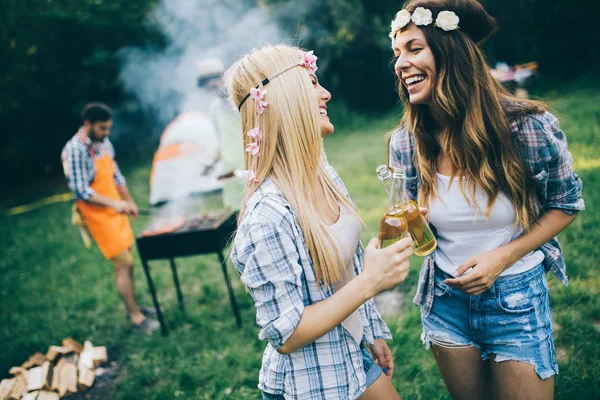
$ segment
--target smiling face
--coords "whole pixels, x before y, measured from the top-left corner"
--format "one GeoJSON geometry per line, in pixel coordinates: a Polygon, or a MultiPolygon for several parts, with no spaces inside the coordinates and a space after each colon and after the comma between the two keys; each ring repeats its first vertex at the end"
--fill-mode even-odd
{"type": "Polygon", "coordinates": [[[330,135],[334,132],[334,125],[330,122],[327,111],[327,102],[331,101],[331,96],[330,92],[320,85],[317,77],[314,73],[310,73],[310,78],[315,90],[315,94],[317,98],[319,106],[319,120],[321,131],[321,136],[324,137],[330,135]]]}
{"type": "Polygon", "coordinates": [[[393,41],[393,49],[394,53],[397,58],[394,68],[397,75],[402,84],[408,93],[409,100],[411,104],[419,104],[432,105],[432,97],[437,78],[437,73],[435,59],[422,30],[411,22],[406,28],[397,33],[393,41]]]}

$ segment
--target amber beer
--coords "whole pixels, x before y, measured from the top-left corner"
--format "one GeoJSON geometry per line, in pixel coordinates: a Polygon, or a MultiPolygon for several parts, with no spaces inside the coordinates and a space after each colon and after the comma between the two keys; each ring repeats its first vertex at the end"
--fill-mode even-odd
{"type": "Polygon", "coordinates": [[[376,171],[379,178],[383,183],[389,198],[388,211],[381,220],[379,232],[379,238],[380,248],[391,244],[403,237],[400,233],[400,229],[407,230],[413,240],[414,253],[420,256],[424,256],[433,252],[437,246],[437,241],[427,222],[421,213],[417,203],[407,198],[405,194],[406,175],[403,168],[394,168],[392,173],[387,166],[383,165],[378,167],[376,171]],[[390,238],[395,235],[397,235],[395,240],[390,238]]]}
{"type": "Polygon", "coordinates": [[[404,187],[403,176],[399,175],[391,175],[388,168],[384,165],[385,169],[378,167],[377,173],[383,184],[388,195],[388,207],[386,212],[380,222],[378,237],[378,248],[384,248],[396,242],[402,238],[408,236],[407,228],[408,226],[402,207],[402,199],[404,195],[404,187]],[[391,180],[391,186],[389,183],[391,180]]]}
{"type": "Polygon", "coordinates": [[[416,202],[409,200],[404,203],[403,211],[407,222],[409,232],[413,240],[414,250],[414,254],[421,256],[425,256],[433,252],[437,246],[437,241],[426,220],[420,211],[416,202]]]}
{"type": "Polygon", "coordinates": [[[393,209],[390,211],[386,212],[380,222],[378,237],[378,248],[383,248],[393,244],[402,238],[408,236],[407,227],[407,222],[401,209],[393,209]]]}

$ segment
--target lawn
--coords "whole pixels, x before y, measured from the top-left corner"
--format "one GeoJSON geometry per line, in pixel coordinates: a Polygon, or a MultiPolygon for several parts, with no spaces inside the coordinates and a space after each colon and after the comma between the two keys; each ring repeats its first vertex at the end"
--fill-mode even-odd
{"type": "MultiPolygon", "coordinates": [[[[66,336],[108,346],[113,355],[119,355],[120,373],[109,399],[258,399],[257,378],[264,343],[258,340],[253,305],[232,268],[234,287],[244,323],[241,329],[236,328],[216,255],[179,259],[178,268],[185,300],[185,312],[179,310],[168,262],[153,262],[152,272],[171,332],[169,336],[132,334],[125,320],[125,312],[114,287],[112,269],[96,248],[85,250],[78,232],[69,222],[70,203],[60,203],[16,216],[0,216],[0,377],[7,377],[9,368],[20,364],[31,354],[59,343],[66,336]]],[[[600,391],[600,281],[597,264],[600,254],[597,242],[600,220],[593,212],[600,196],[600,115],[600,86],[548,91],[545,98],[559,118],[575,160],[575,168],[583,181],[587,209],[560,237],[565,253],[571,285],[564,287],[555,279],[550,279],[560,373],[556,380],[556,399],[595,399],[600,391]]],[[[329,160],[343,178],[366,223],[362,236],[365,242],[376,234],[377,224],[387,200],[374,172],[376,166],[386,160],[385,134],[397,123],[397,117],[363,117],[326,139],[329,160]]],[[[395,338],[391,343],[397,367],[393,382],[404,399],[449,399],[431,354],[423,349],[420,339],[421,328],[418,309],[411,304],[421,260],[415,257],[409,278],[398,290],[404,294],[398,314],[385,317],[395,338]]],[[[125,171],[130,187],[140,206],[147,206],[149,165],[125,171]]],[[[151,304],[144,276],[138,261],[135,273],[140,300],[144,304],[151,304]]],[[[147,221],[141,217],[132,224],[139,233],[147,221]]]]}

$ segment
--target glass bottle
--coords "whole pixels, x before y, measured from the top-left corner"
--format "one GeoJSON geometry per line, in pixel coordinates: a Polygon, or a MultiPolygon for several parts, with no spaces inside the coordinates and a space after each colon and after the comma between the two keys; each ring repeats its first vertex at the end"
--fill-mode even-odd
{"type": "MultiPolygon", "coordinates": [[[[377,170],[378,177],[387,188],[386,182],[389,182],[391,176],[392,183],[388,195],[391,203],[392,199],[392,188],[396,180],[401,186],[400,192],[401,196],[394,200],[398,202],[394,206],[390,205],[388,209],[392,208],[396,210],[401,209],[406,222],[408,231],[413,239],[414,253],[419,256],[424,256],[432,253],[437,246],[437,241],[427,221],[420,211],[418,204],[414,201],[407,198],[405,191],[406,177],[404,168],[400,167],[394,167],[391,174],[388,169],[387,175],[383,167],[387,168],[387,166],[380,166],[377,170]],[[401,178],[395,179],[396,174],[401,178]]],[[[398,189],[393,190],[398,191],[398,189]]]]}
{"type": "Polygon", "coordinates": [[[384,248],[407,236],[407,222],[404,216],[402,208],[404,193],[405,181],[405,176],[399,173],[392,174],[386,166],[382,166],[386,169],[377,168],[377,173],[379,178],[383,184],[388,194],[388,207],[386,212],[380,222],[378,237],[378,248],[384,248]]]}
{"type": "Polygon", "coordinates": [[[385,189],[387,195],[389,196],[390,191],[391,175],[392,177],[391,171],[388,167],[387,165],[381,165],[376,168],[376,172],[378,177],[382,183],[385,189]]]}

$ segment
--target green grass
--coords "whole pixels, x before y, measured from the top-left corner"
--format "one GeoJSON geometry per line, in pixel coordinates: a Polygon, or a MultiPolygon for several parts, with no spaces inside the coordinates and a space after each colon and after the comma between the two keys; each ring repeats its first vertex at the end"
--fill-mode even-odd
{"type": "MultiPolygon", "coordinates": [[[[68,336],[102,345],[120,354],[121,370],[112,399],[258,399],[257,376],[264,344],[258,340],[253,304],[234,273],[234,287],[244,323],[243,329],[236,329],[216,255],[178,259],[178,268],[185,298],[186,312],[179,311],[168,263],[159,261],[152,263],[152,272],[171,332],[169,336],[131,334],[125,320],[125,311],[116,293],[111,267],[95,248],[88,251],[82,245],[77,230],[69,224],[69,204],[62,203],[13,217],[0,216],[0,376],[6,377],[10,367],[22,363],[32,352],[43,351],[68,336]]],[[[560,117],[562,129],[567,133],[576,168],[583,181],[587,208],[561,236],[571,282],[566,288],[550,278],[560,370],[556,382],[556,399],[593,399],[600,390],[600,281],[597,264],[600,254],[598,244],[600,218],[594,212],[599,199],[600,139],[600,91],[595,87],[549,93],[547,100],[560,117]]],[[[375,167],[387,159],[383,135],[395,125],[395,118],[361,117],[347,129],[341,129],[325,141],[330,161],[342,176],[367,225],[362,236],[365,241],[376,234],[378,220],[386,205],[386,198],[374,172],[375,167]]],[[[410,301],[414,292],[421,259],[415,258],[408,280],[400,288],[406,295],[397,317],[386,318],[395,337],[391,343],[397,368],[393,382],[404,399],[449,399],[432,357],[421,345],[419,311],[410,301]]],[[[147,202],[149,165],[126,173],[132,192],[142,207],[147,202]]],[[[140,301],[151,305],[144,276],[138,262],[135,273],[140,301]]],[[[144,226],[145,220],[141,218],[133,224],[138,233],[144,226]]]]}

